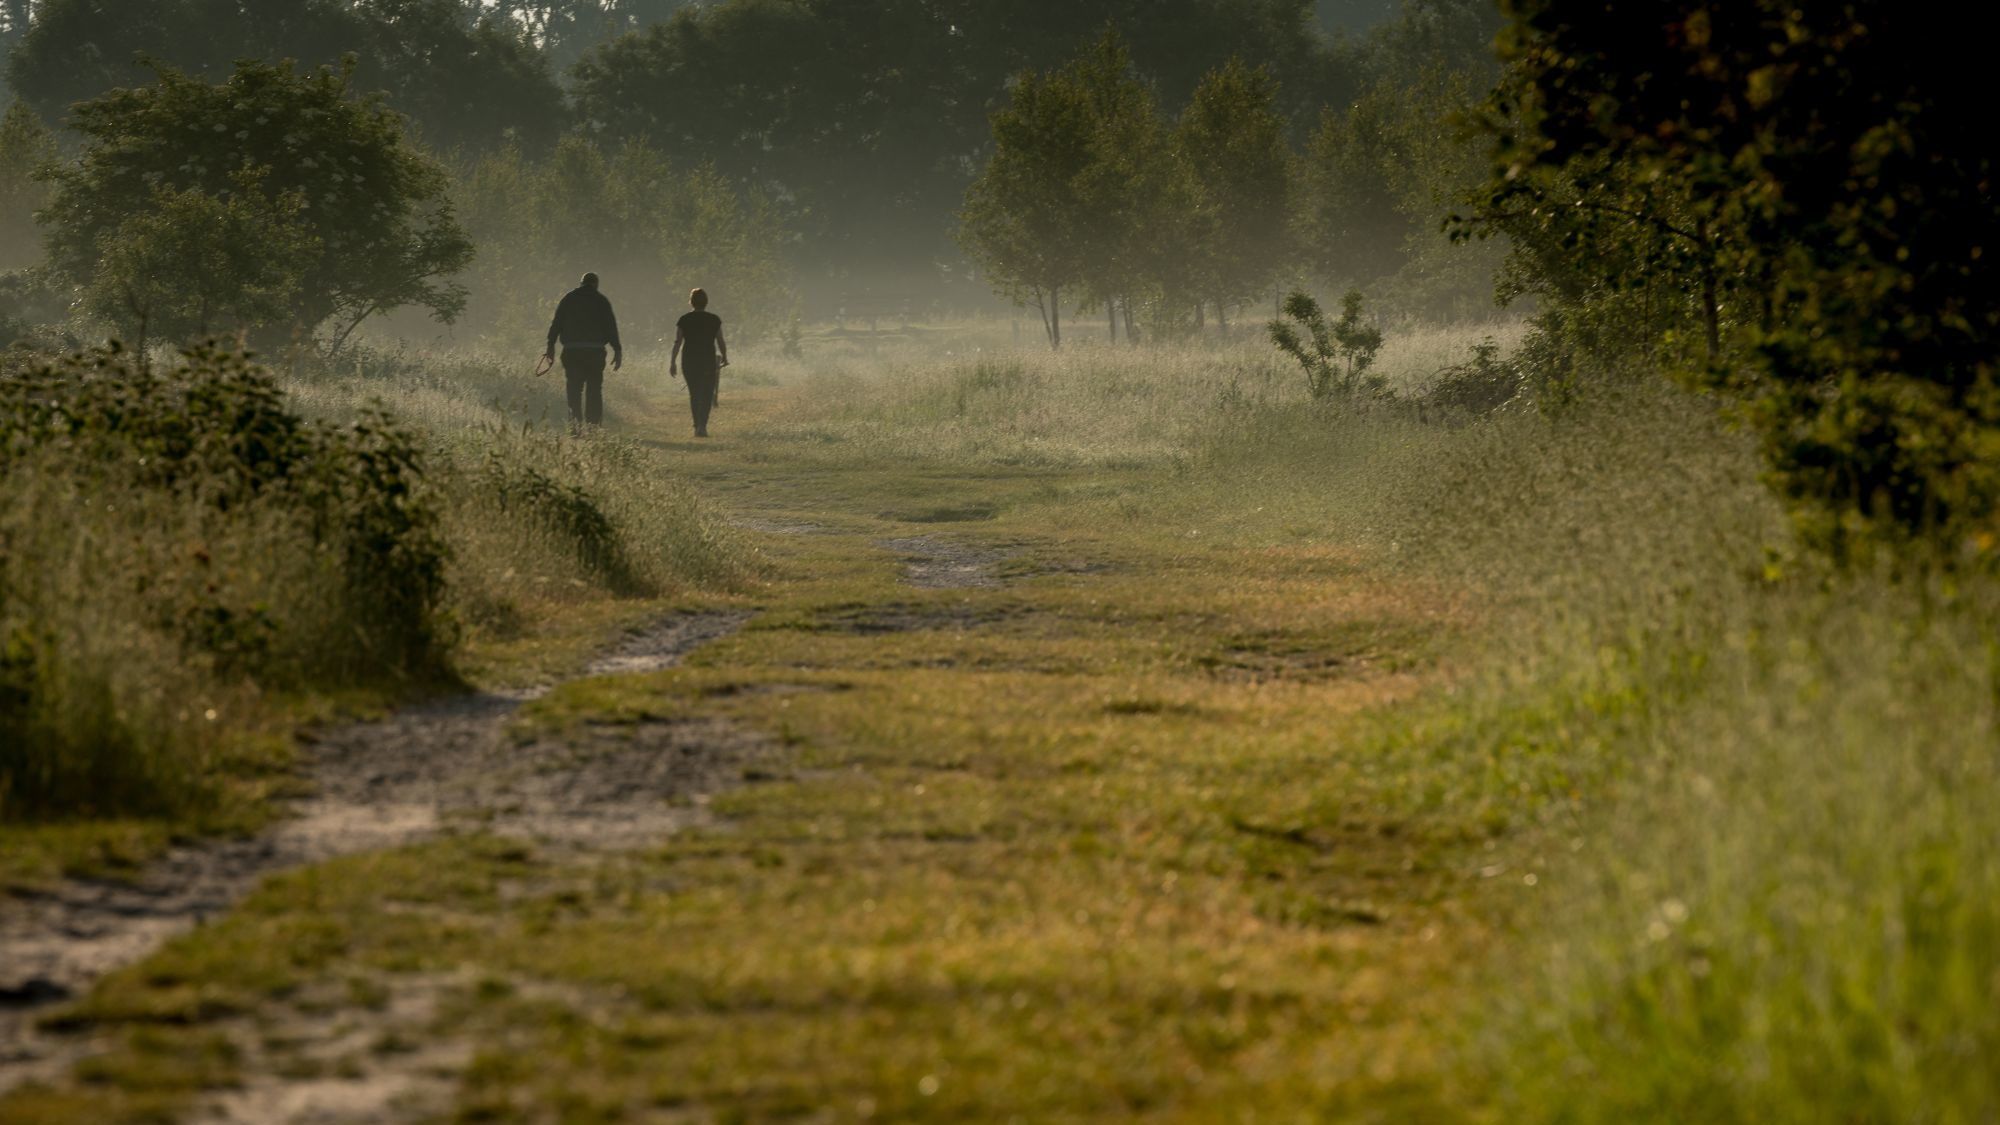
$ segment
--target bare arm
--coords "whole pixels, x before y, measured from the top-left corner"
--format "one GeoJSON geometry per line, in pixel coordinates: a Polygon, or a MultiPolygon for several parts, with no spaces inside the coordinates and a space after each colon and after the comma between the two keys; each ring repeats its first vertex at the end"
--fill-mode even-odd
{"type": "Polygon", "coordinates": [[[673,342],[670,357],[670,375],[678,376],[678,358],[683,348],[685,336],[683,330],[677,327],[675,338],[673,342]]]}
{"type": "Polygon", "coordinates": [[[717,343],[720,359],[720,366],[728,366],[729,364],[727,344],[720,326],[718,326],[717,333],[717,343]]]}

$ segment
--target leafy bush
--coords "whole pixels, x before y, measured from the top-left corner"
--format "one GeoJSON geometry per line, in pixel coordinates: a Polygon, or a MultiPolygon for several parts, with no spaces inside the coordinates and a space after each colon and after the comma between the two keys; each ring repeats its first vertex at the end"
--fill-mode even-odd
{"type": "Polygon", "coordinates": [[[196,798],[217,739],[202,726],[235,682],[273,688],[361,686],[435,677],[443,672],[447,638],[441,611],[446,553],[412,436],[377,413],[346,427],[310,425],[289,409],[273,377],[240,354],[202,347],[162,370],[148,370],[117,345],[33,363],[0,376],[0,745],[0,811],[28,815],[159,811],[196,798]]]}
{"type": "Polygon", "coordinates": [[[1489,335],[1473,345],[1471,357],[1465,361],[1443,368],[1419,391],[1418,400],[1425,408],[1453,415],[1479,416],[1491,413],[1517,398],[1523,390],[1524,380],[1515,364],[1500,359],[1500,345],[1489,335]]]}
{"type": "Polygon", "coordinates": [[[1343,297],[1341,318],[1329,326],[1316,300],[1302,292],[1294,292],[1284,301],[1283,311],[1298,327],[1281,320],[1271,322],[1269,331],[1274,344],[1300,364],[1306,376],[1309,391],[1314,398],[1339,397],[1350,398],[1362,391],[1380,392],[1386,385],[1382,380],[1365,376],[1384,342],[1381,329],[1362,323],[1363,296],[1353,289],[1343,297]]]}

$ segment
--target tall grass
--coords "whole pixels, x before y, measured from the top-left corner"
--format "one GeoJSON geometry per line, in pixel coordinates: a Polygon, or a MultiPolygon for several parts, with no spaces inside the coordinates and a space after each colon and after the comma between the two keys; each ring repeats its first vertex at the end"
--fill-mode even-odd
{"type": "MultiPolygon", "coordinates": [[[[1794,547],[1749,443],[1714,406],[1646,377],[1569,400],[1441,426],[1403,409],[1312,408],[1288,373],[1250,348],[1233,354],[1203,351],[954,357],[830,379],[791,426],[843,450],[959,461],[1168,469],[1173,488],[1117,502],[1120,515],[1243,536],[1317,536],[1363,547],[1378,578],[1454,590],[1474,628],[1448,691],[1384,717],[1378,746],[1328,749],[1363,761],[1364,801],[1411,816],[1447,818],[1493,835],[1468,877],[1503,880],[1509,902],[1499,952],[1481,971],[1449,1093],[1504,1121],[1992,1121],[2000,1112],[2000,692],[2000,587],[1984,575],[1937,579],[1834,573],[1794,547]]],[[[1453,352],[1434,337],[1408,352],[1453,352]]]]}
{"type": "Polygon", "coordinates": [[[571,439],[509,418],[508,376],[474,361],[383,364],[283,381],[237,355],[205,349],[153,369],[115,348],[52,360],[17,354],[0,378],[0,820],[13,821],[126,816],[197,820],[216,803],[251,734],[272,721],[271,697],[363,693],[390,698],[451,680],[455,650],[468,633],[508,634],[565,603],[591,598],[644,597],[734,581],[743,557],[718,521],[632,442],[571,439]]]}
{"type": "Polygon", "coordinates": [[[198,350],[166,370],[151,370],[116,349],[18,366],[0,381],[0,663],[0,813],[22,815],[160,813],[186,808],[201,793],[217,738],[207,734],[234,682],[281,690],[433,679],[442,674],[449,639],[440,608],[445,548],[420,489],[420,463],[411,436],[380,416],[364,415],[341,427],[309,427],[286,409],[274,381],[238,356],[198,350]]]}
{"type": "MultiPolygon", "coordinates": [[[[522,365],[472,351],[413,355],[365,353],[338,370],[318,372],[289,384],[291,399],[308,416],[338,419],[384,399],[425,437],[430,458],[430,481],[452,551],[447,588],[450,605],[474,628],[501,636],[516,632],[535,609],[597,597],[651,597],[686,589],[725,587],[746,575],[746,556],[719,515],[704,507],[663,456],[617,430],[576,436],[561,424],[560,383],[534,377],[522,365]]],[[[613,386],[612,409],[644,407],[629,388],[613,386]]]]}

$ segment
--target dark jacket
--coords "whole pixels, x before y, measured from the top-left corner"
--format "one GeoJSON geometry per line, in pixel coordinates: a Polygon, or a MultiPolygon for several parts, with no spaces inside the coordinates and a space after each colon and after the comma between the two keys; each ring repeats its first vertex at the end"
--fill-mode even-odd
{"type": "Polygon", "coordinates": [[[615,353],[623,355],[616,320],[610,301],[596,289],[579,287],[570,291],[560,301],[548,331],[548,348],[552,351],[559,340],[565,348],[608,348],[615,353]]]}

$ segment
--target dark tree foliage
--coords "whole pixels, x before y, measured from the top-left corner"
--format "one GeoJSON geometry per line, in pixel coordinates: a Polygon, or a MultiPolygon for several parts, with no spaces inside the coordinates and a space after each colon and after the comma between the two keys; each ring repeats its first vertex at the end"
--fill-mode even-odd
{"type": "Polygon", "coordinates": [[[1135,66],[1172,110],[1186,103],[1203,76],[1233,55],[1269,70],[1283,85],[1288,116],[1307,117],[1326,99],[1350,96],[1344,68],[1314,28],[1309,0],[1081,0],[1066,4],[1004,4],[978,0],[733,0],[678,12],[672,19],[591,53],[575,70],[576,106],[587,127],[612,140],[645,139],[678,162],[709,161],[731,178],[771,188],[791,205],[794,223],[826,263],[888,257],[909,261],[949,255],[950,218],[989,151],[988,115],[1003,106],[1014,74],[1054,70],[1115,25],[1124,37],[1135,66]]]}
{"type": "Polygon", "coordinates": [[[567,69],[585,52],[619,37],[665,21],[677,11],[692,4],[696,0],[489,0],[487,9],[526,30],[531,40],[539,45],[557,71],[567,69]]]}
{"type": "MultiPolygon", "coordinates": [[[[1504,47],[1513,75],[1495,100],[1507,123],[1486,214],[1515,216],[1541,237],[1577,246],[1570,299],[1658,286],[1692,293],[1710,384],[1738,395],[1761,436],[1777,484],[1798,507],[1805,530],[1842,555],[1874,539],[1941,538],[1950,547],[1991,551],[2000,489],[2000,385],[1994,371],[2000,292],[1990,262],[1999,232],[1982,39],[1923,5],[1893,2],[1510,0],[1504,47]]],[[[1560,258],[1547,254],[1543,270],[1560,270],[1560,258]]]]}
{"type": "Polygon", "coordinates": [[[359,89],[385,91],[390,105],[411,117],[425,143],[438,149],[487,147],[509,138],[537,147],[551,143],[566,121],[562,95],[545,60],[519,24],[455,0],[42,0],[12,55],[10,82],[17,94],[51,121],[65,119],[70,105],[149,80],[148,59],[215,80],[228,76],[237,59],[294,60],[310,65],[338,63],[348,53],[359,59],[354,81],[359,89]]]}
{"type": "Polygon", "coordinates": [[[55,197],[47,209],[50,263],[58,273],[76,285],[94,285],[113,244],[134,219],[157,212],[164,191],[195,191],[220,199],[252,189],[271,201],[296,199],[295,213],[314,252],[306,262],[284,261],[298,269],[288,319],[307,333],[331,321],[336,342],[369,315],[408,305],[423,306],[447,320],[463,308],[464,290],[451,278],[471,260],[472,246],[452,215],[443,170],[407,142],[400,117],[370,99],[352,98],[346,74],[325,69],[303,74],[286,65],[246,62],[223,84],[164,69],[154,85],[118,90],[75,108],[73,122],[86,141],[81,160],[60,170],[55,197]]]}

